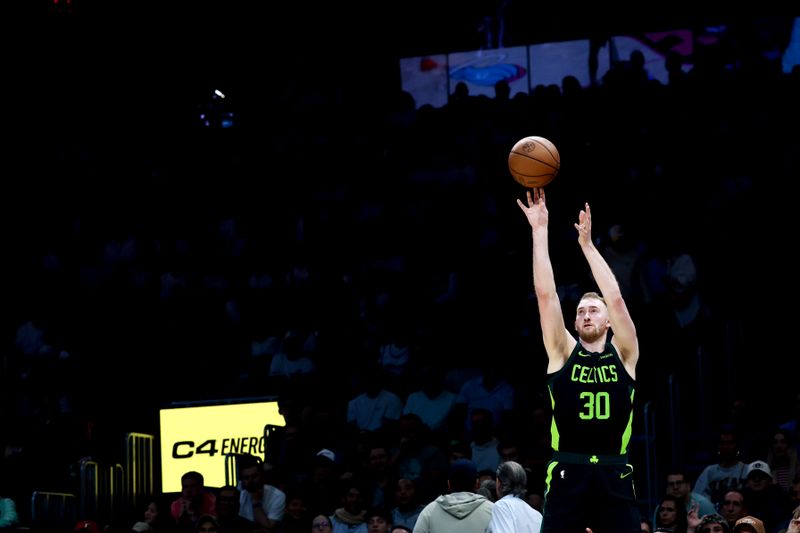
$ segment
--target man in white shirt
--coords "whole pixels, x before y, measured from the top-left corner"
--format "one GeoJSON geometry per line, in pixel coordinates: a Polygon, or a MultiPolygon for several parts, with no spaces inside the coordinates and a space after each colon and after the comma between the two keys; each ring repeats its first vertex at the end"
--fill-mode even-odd
{"type": "Polygon", "coordinates": [[[279,489],[263,482],[263,466],[255,456],[245,456],[239,460],[240,479],[238,488],[241,490],[239,515],[254,522],[260,527],[269,531],[276,531],[282,520],[285,509],[285,494],[279,489]]]}
{"type": "Polygon", "coordinates": [[[383,428],[385,423],[396,423],[402,414],[403,404],[399,397],[392,392],[383,388],[383,377],[380,369],[372,366],[365,375],[365,392],[351,399],[348,404],[347,411],[347,423],[361,432],[372,432],[383,428]]]}
{"type": "Polygon", "coordinates": [[[499,498],[492,509],[490,521],[485,533],[537,533],[541,530],[542,514],[531,507],[524,499],[527,485],[527,476],[525,470],[520,464],[513,461],[505,461],[498,466],[496,476],[496,489],[499,498]]]}

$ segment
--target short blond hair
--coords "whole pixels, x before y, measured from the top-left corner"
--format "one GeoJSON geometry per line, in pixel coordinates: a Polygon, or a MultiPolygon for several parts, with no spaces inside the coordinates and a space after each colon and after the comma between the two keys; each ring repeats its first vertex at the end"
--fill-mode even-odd
{"type": "Polygon", "coordinates": [[[581,301],[585,299],[596,299],[600,301],[605,305],[607,305],[604,299],[599,293],[592,291],[591,292],[587,292],[582,295],[579,301],[581,301]]]}

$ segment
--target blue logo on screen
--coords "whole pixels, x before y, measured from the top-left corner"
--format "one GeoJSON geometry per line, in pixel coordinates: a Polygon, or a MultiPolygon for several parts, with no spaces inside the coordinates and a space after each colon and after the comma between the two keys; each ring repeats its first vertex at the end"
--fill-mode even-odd
{"type": "Polygon", "coordinates": [[[526,68],[520,65],[505,63],[499,63],[497,64],[479,67],[472,65],[467,65],[455,67],[450,70],[450,79],[458,81],[463,81],[482,86],[493,86],[499,81],[504,80],[510,83],[523,77],[527,72],[526,68]]]}

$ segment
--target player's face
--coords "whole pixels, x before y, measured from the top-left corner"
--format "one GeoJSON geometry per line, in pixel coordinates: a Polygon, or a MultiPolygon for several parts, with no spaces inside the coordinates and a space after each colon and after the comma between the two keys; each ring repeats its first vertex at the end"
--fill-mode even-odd
{"type": "Polygon", "coordinates": [[[597,299],[591,298],[580,300],[577,310],[575,322],[575,328],[580,338],[588,342],[593,342],[599,339],[606,334],[609,324],[607,308],[603,302],[597,299]]]}

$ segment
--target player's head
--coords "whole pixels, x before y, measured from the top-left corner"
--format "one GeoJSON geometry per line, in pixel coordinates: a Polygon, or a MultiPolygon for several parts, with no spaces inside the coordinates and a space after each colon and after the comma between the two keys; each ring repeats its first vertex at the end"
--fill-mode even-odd
{"type": "Polygon", "coordinates": [[[588,342],[593,342],[605,337],[610,325],[607,306],[602,296],[595,292],[588,292],[583,295],[578,303],[575,322],[575,328],[580,338],[588,342]]]}

